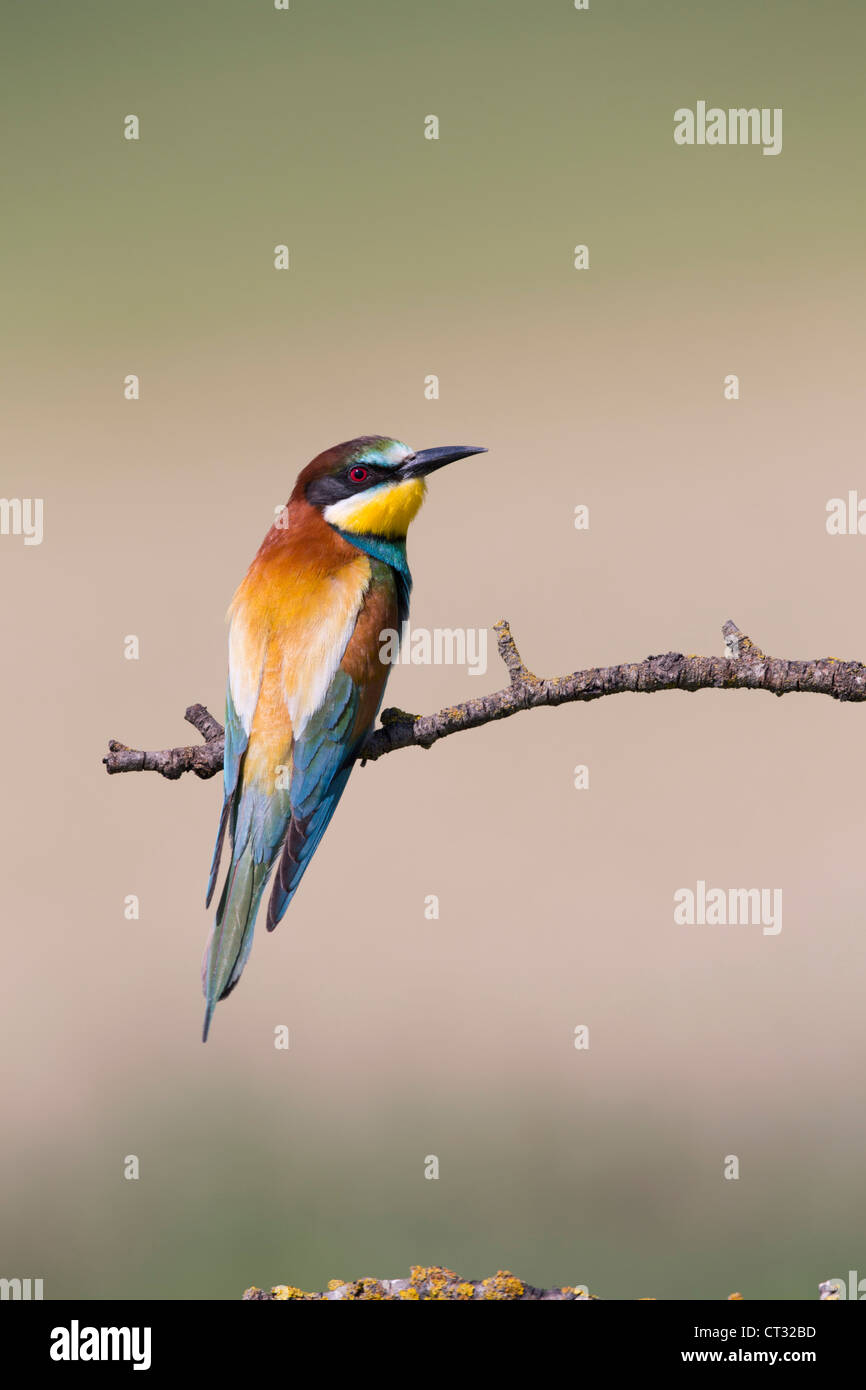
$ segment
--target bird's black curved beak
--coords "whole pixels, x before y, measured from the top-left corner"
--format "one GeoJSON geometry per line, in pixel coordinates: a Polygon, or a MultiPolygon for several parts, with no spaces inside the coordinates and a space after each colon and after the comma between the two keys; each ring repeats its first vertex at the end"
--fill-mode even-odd
{"type": "Polygon", "coordinates": [[[403,479],[423,477],[452,462],[487,451],[484,447],[460,445],[462,446],[444,446],[420,451],[408,457],[398,470],[403,479]]]}

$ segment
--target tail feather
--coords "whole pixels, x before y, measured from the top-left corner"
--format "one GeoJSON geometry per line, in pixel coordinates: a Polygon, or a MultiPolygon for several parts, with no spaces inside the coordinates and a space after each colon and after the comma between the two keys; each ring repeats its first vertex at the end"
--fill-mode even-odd
{"type": "Polygon", "coordinates": [[[225,797],[220,818],[216,842],[213,854],[206,895],[205,908],[210,906],[216,884],[225,836],[234,799],[234,794],[225,797]]]}
{"type": "Polygon", "coordinates": [[[250,841],[233,861],[217,909],[216,918],[203,963],[203,985],[206,1001],[203,1041],[207,1040],[210,1024],[216,1004],[230,993],[239,979],[251,951],[256,916],[261,898],[270,870],[270,864],[254,859],[250,841]]]}

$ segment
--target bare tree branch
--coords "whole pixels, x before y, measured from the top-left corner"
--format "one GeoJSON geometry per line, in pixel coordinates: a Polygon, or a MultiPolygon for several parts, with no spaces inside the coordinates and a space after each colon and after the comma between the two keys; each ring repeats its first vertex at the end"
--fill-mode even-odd
{"type": "MultiPolygon", "coordinates": [[[[415,746],[427,748],[446,736],[508,717],[526,709],[594,700],[619,693],[653,693],[664,690],[738,689],[765,690],[779,696],[790,693],[822,694],[841,701],[866,700],[866,667],[859,662],[844,662],[828,657],[810,661],[767,657],[730,619],[722,626],[728,655],[719,657],[666,653],[628,664],[580,671],[553,678],[537,677],[525,666],[505,619],[495,625],[499,652],[511,678],[505,689],[451,706],[431,715],[418,716],[393,708],[382,711],[380,727],[373,731],[360,752],[361,762],[372,761],[400,748],[415,746]]],[[[205,779],[221,770],[223,759],[223,728],[201,704],[187,709],[185,717],[203,736],[204,744],[150,752],[136,751],[112,739],[104,762],[108,772],[155,771],[172,780],[190,771],[205,779]]]]}
{"type": "Polygon", "coordinates": [[[186,710],[184,718],[200,732],[205,740],[204,744],[147,752],[134,750],[115,740],[109,740],[109,754],[103,761],[109,773],[136,771],[155,771],[171,780],[177,779],[185,772],[192,771],[204,779],[214,776],[223,767],[224,739],[224,727],[200,704],[194,704],[186,710]]]}

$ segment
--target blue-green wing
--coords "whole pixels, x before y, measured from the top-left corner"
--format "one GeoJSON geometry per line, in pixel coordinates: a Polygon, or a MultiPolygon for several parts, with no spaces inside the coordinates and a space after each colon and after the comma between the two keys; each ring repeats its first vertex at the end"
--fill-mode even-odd
{"type": "Polygon", "coordinates": [[[271,893],[267,916],[267,928],[272,931],[284,914],[331,818],[349,777],[360,740],[355,732],[359,703],[359,692],[350,676],[343,669],[338,669],[322,704],[294,744],[290,795],[291,817],[271,893]]]}

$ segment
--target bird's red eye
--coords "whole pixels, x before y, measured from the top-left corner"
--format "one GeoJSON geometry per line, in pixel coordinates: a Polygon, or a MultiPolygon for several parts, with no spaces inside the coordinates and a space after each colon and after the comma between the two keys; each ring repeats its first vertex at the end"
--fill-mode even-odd
{"type": "Polygon", "coordinates": [[[349,472],[349,477],[352,481],[357,483],[365,481],[369,475],[368,468],[359,465],[351,468],[349,472]]]}

